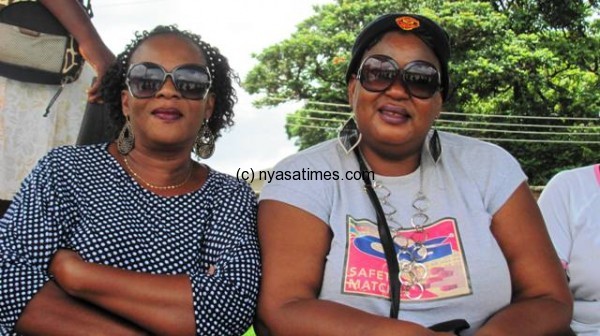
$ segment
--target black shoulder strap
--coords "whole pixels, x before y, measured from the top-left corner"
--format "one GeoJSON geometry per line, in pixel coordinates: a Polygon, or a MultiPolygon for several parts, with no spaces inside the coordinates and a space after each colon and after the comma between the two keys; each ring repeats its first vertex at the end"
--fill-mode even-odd
{"type": "Polygon", "coordinates": [[[357,145],[354,150],[362,175],[366,191],[373,206],[376,212],[377,220],[377,225],[381,243],[383,247],[388,269],[388,275],[390,287],[391,306],[390,311],[390,317],[397,319],[399,314],[400,304],[400,285],[398,260],[396,256],[396,252],[393,241],[386,218],[378,198],[373,188],[372,182],[367,173],[368,170],[357,145]]]}
{"type": "MultiPolygon", "coordinates": [[[[399,277],[399,266],[396,256],[396,252],[387,221],[379,200],[374,190],[369,174],[363,173],[362,175],[366,190],[370,200],[376,212],[378,230],[380,237],[381,243],[383,247],[387,265],[390,287],[391,302],[390,317],[397,319],[399,314],[400,304],[400,291],[401,285],[399,277]]],[[[457,336],[460,331],[470,328],[469,323],[463,319],[456,319],[445,321],[429,327],[432,331],[454,332],[457,336]]],[[[357,145],[354,150],[361,172],[367,172],[368,170],[357,145]]]]}

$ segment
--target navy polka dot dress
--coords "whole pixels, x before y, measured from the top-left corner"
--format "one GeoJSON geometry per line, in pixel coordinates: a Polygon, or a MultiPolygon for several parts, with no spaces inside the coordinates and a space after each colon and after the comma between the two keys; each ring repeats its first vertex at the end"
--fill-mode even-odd
{"type": "Polygon", "coordinates": [[[36,293],[49,279],[48,268],[50,259],[58,248],[68,248],[74,250],[86,261],[142,272],[157,274],[186,274],[190,277],[193,293],[197,335],[240,335],[250,326],[255,311],[260,273],[260,260],[256,232],[256,202],[254,194],[247,184],[227,175],[211,170],[203,187],[195,192],[173,197],[163,197],[144,189],[130,177],[107,151],[107,144],[78,147],[72,146],[56,148],[41,160],[24,182],[12,205],[0,222],[0,333],[10,334],[21,312],[36,293]]]}

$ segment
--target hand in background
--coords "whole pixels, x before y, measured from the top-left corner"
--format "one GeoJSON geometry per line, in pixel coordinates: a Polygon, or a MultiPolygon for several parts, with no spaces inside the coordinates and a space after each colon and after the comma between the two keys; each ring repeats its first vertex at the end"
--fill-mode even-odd
{"type": "Polygon", "coordinates": [[[80,51],[85,59],[92,67],[96,73],[97,78],[88,91],[88,101],[93,102],[101,102],[99,91],[103,76],[110,65],[115,59],[114,55],[106,45],[99,35],[92,23],[90,18],[81,4],[76,0],[39,0],[63,25],[74,37],[78,42],[80,51]]]}
{"type": "Polygon", "coordinates": [[[85,59],[92,67],[97,75],[87,92],[88,96],[88,101],[92,103],[101,103],[100,87],[102,82],[102,78],[110,66],[115,60],[114,54],[103,44],[100,45],[96,44],[80,45],[80,51],[85,59]]]}

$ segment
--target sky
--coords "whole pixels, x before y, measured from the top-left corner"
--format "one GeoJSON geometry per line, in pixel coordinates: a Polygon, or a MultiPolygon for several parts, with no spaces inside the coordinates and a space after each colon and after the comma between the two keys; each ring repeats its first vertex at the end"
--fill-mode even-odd
{"type": "MultiPolygon", "coordinates": [[[[257,62],[251,55],[260,53],[264,48],[288,38],[296,29],[296,25],[314,14],[313,5],[330,3],[334,0],[121,0],[91,0],[94,14],[93,23],[108,47],[116,54],[121,52],[132,39],[136,31],[149,30],[160,24],[177,24],[179,28],[191,31],[198,34],[207,42],[215,46],[229,59],[230,65],[238,74],[242,80],[257,62]]],[[[207,160],[203,161],[216,170],[235,175],[239,169],[268,169],[285,157],[297,152],[297,146],[287,137],[284,127],[286,113],[291,113],[298,107],[299,103],[289,103],[273,108],[258,109],[252,106],[252,101],[258,98],[251,96],[238,86],[237,91],[239,101],[235,107],[235,125],[228,131],[223,132],[222,137],[217,140],[215,154],[207,160]]]]}

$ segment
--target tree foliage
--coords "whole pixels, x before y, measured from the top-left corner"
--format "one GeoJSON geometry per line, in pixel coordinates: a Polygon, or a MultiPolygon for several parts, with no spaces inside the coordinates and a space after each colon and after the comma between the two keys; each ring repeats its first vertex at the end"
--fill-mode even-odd
{"type": "Polygon", "coordinates": [[[298,24],[296,32],[287,39],[269,47],[254,56],[260,63],[245,77],[244,86],[247,91],[261,97],[254,103],[258,106],[270,106],[291,100],[303,100],[307,105],[288,117],[286,128],[288,134],[302,149],[335,136],[335,128],[348,118],[347,93],[344,77],[354,39],[365,24],[381,14],[389,12],[410,12],[421,13],[439,22],[450,33],[452,46],[450,69],[453,91],[451,98],[444,106],[444,111],[454,111],[438,127],[496,142],[518,158],[534,184],[544,184],[550,176],[560,170],[597,162],[600,151],[600,129],[598,122],[600,111],[599,69],[600,63],[600,23],[598,19],[600,0],[536,0],[457,1],[427,0],[419,1],[393,0],[364,1],[360,0],[338,0],[334,3],[314,7],[314,15],[298,24]],[[512,125],[506,128],[489,116],[506,116],[512,125]],[[541,127],[540,132],[532,131],[532,127],[541,127]]]}

